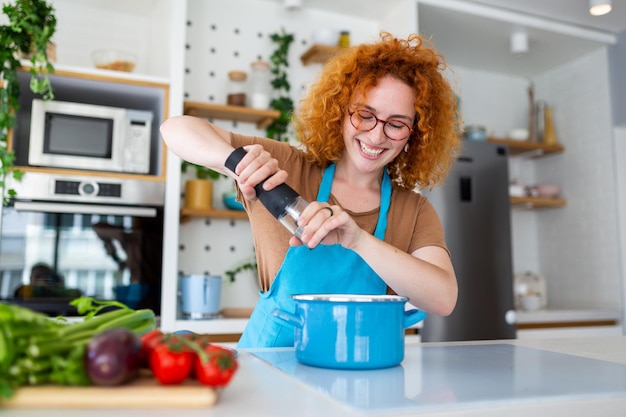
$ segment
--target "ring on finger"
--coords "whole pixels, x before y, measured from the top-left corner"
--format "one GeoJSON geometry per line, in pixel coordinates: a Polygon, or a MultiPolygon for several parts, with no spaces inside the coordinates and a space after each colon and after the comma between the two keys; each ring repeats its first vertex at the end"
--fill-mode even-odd
{"type": "Polygon", "coordinates": [[[331,207],[322,207],[322,209],[325,209],[329,210],[330,214],[330,216],[331,218],[334,214],[334,212],[331,207]]]}

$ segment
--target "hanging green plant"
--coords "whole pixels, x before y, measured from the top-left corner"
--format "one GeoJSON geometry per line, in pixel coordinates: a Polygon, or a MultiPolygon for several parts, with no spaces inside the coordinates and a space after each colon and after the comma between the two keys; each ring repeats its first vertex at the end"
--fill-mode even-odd
{"type": "Polygon", "coordinates": [[[270,39],[276,44],[276,48],[270,57],[272,79],[271,84],[276,93],[270,104],[271,108],[280,112],[280,116],[269,125],[266,130],[266,137],[281,141],[288,141],[286,134],[289,127],[294,109],[294,105],[293,101],[289,95],[291,88],[288,78],[288,72],[289,64],[288,57],[290,45],[294,40],[294,35],[286,33],[283,27],[279,33],[274,33],[270,34],[270,39]]]}
{"type": "Polygon", "coordinates": [[[53,99],[54,97],[49,75],[55,71],[48,54],[48,49],[51,44],[51,38],[55,32],[57,23],[54,8],[44,0],[17,0],[2,7],[2,11],[8,19],[8,24],[0,26],[0,99],[0,193],[4,204],[17,194],[14,189],[6,189],[7,174],[19,181],[23,177],[23,172],[14,168],[15,155],[7,146],[9,132],[15,125],[15,114],[19,108],[20,86],[17,73],[21,66],[19,58],[23,56],[29,57],[31,64],[29,71],[31,75],[30,88],[34,93],[42,95],[44,99],[53,99]]]}
{"type": "Polygon", "coordinates": [[[196,173],[196,179],[209,179],[218,180],[221,176],[226,177],[226,176],[219,173],[209,168],[186,161],[183,160],[181,164],[181,169],[182,173],[186,173],[189,168],[195,169],[196,173]]]}
{"type": "Polygon", "coordinates": [[[225,270],[225,274],[230,282],[236,282],[236,276],[240,273],[247,270],[255,272],[257,271],[258,267],[256,260],[256,257],[252,260],[243,262],[237,266],[230,270],[225,270]]]}

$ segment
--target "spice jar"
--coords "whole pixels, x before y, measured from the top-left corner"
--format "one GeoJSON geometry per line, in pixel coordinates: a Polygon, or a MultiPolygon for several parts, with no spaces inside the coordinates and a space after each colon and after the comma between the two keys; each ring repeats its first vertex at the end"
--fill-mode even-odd
{"type": "Polygon", "coordinates": [[[338,42],[338,46],[341,47],[349,47],[350,45],[350,35],[349,31],[341,31],[340,34],[338,42]]]}
{"type": "Polygon", "coordinates": [[[256,61],[251,64],[251,100],[250,107],[257,109],[265,109],[269,108],[270,102],[271,85],[270,80],[270,67],[268,62],[264,61],[256,61]]]}
{"type": "Polygon", "coordinates": [[[231,71],[228,73],[229,81],[227,103],[228,105],[239,106],[245,106],[246,102],[245,83],[247,78],[247,74],[243,71],[231,71]]]}

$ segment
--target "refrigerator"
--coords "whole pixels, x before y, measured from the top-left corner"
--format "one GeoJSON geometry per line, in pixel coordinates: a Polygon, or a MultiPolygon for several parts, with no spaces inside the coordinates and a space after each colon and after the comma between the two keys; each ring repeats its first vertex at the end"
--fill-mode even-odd
{"type": "Polygon", "coordinates": [[[457,304],[452,314],[445,317],[430,314],[424,321],[420,334],[422,342],[511,339],[516,337],[513,289],[512,254],[508,166],[508,150],[506,146],[484,141],[472,141],[464,140],[462,151],[444,184],[424,193],[432,204],[440,217],[458,282],[459,291],[457,304]]]}

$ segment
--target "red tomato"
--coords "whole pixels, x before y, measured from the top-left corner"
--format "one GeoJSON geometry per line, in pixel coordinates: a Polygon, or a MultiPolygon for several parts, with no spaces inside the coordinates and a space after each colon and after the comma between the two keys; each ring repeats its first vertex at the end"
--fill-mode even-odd
{"type": "Polygon", "coordinates": [[[161,344],[153,348],[149,358],[150,368],[154,376],[161,384],[166,385],[180,384],[189,377],[192,370],[194,357],[194,353],[172,337],[167,339],[170,340],[161,344]]]}
{"type": "Polygon", "coordinates": [[[191,334],[187,335],[184,335],[187,337],[195,343],[201,348],[203,349],[207,346],[210,345],[211,336],[207,334],[191,334]]]}
{"type": "Polygon", "coordinates": [[[162,331],[156,329],[141,336],[141,348],[139,358],[141,366],[145,367],[149,367],[149,359],[152,351],[157,345],[161,344],[165,336],[162,331]]]}
{"type": "Polygon", "coordinates": [[[232,351],[215,345],[209,345],[203,350],[207,353],[208,360],[204,363],[199,355],[196,355],[194,362],[194,370],[196,379],[203,384],[214,387],[223,387],[227,385],[238,368],[238,363],[232,351]]]}

